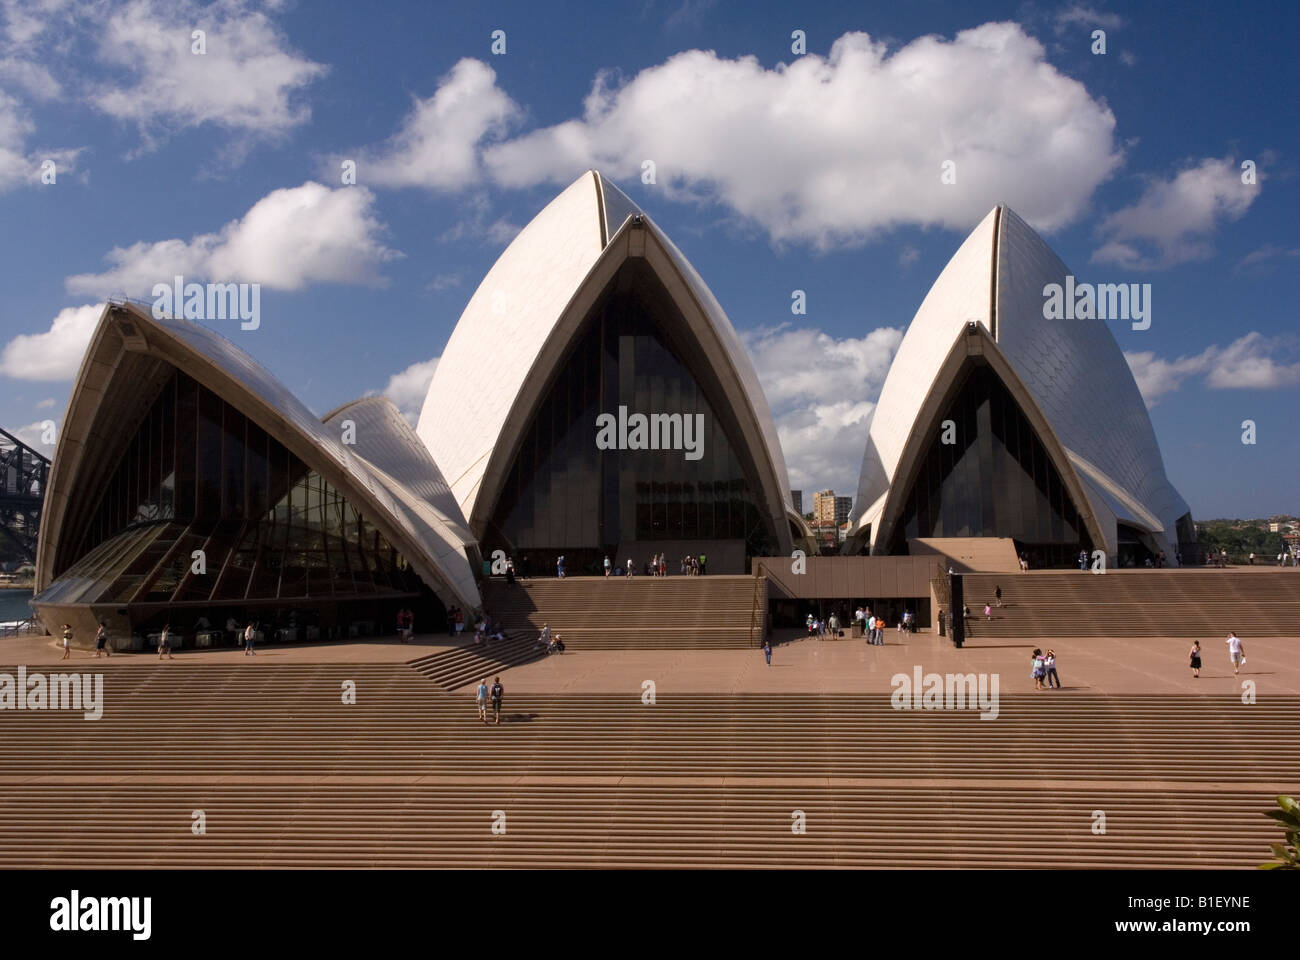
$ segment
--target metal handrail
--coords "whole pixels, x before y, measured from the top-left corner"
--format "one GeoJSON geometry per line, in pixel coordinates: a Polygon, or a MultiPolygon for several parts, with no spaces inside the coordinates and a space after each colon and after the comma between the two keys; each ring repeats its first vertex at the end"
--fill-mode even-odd
{"type": "Polygon", "coordinates": [[[40,634],[45,635],[45,626],[33,616],[10,624],[0,627],[0,637],[5,637],[40,634]]]}
{"type": "Polygon", "coordinates": [[[759,589],[765,578],[762,572],[762,563],[757,563],[754,568],[754,591],[751,610],[751,621],[749,638],[751,646],[755,646],[755,640],[754,636],[757,625],[758,614],[759,610],[759,589]]]}

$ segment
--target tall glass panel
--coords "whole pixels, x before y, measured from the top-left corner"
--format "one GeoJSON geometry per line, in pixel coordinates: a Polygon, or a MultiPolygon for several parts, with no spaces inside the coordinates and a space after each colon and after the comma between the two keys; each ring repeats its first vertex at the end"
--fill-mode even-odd
{"type": "Polygon", "coordinates": [[[335,488],[235,408],[179,372],[164,387],[127,447],[83,536],[80,554],[43,597],[69,596],[73,575],[78,602],[148,602],[282,600],[394,595],[428,590],[400,556],[335,488]],[[206,572],[195,572],[192,557],[196,549],[205,552],[206,572]]]}
{"type": "Polygon", "coordinates": [[[711,539],[744,540],[747,554],[769,553],[777,542],[759,502],[757,480],[747,475],[709,392],[692,368],[700,360],[673,338],[684,323],[660,282],[646,266],[635,261],[625,264],[586,319],[582,330],[527,428],[484,537],[485,552],[500,548],[525,559],[532,571],[552,570],[556,555],[566,554],[570,573],[597,572],[604,556],[628,541],[654,542],[711,539]],[[604,413],[613,417],[612,447],[597,448],[597,419],[604,413]],[[697,415],[702,419],[703,436],[698,436],[697,415]]]}
{"type": "Polygon", "coordinates": [[[999,378],[984,364],[971,367],[956,396],[932,431],[927,455],[922,459],[889,546],[891,553],[905,553],[907,539],[922,537],[1000,537],[1016,539],[1035,566],[1066,565],[1080,549],[1092,550],[1091,542],[1065,485],[1040,439],[999,378]],[[942,420],[955,424],[955,444],[941,443],[942,420]]]}

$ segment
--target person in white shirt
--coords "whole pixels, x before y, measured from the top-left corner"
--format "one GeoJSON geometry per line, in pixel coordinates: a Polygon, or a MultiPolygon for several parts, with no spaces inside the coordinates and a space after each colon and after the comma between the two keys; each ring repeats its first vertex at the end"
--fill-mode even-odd
{"type": "Polygon", "coordinates": [[[1234,676],[1238,675],[1239,668],[1245,663],[1244,646],[1233,630],[1230,634],[1226,641],[1234,671],[1234,676]]]}

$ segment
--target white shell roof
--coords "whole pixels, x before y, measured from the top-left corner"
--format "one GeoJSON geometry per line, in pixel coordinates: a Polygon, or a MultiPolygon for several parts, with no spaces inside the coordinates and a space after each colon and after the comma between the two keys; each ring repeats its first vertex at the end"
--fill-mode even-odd
{"type": "Polygon", "coordinates": [[[352,420],[355,428],[355,450],[370,474],[380,482],[400,505],[401,511],[416,531],[421,544],[437,563],[442,576],[451,578],[458,593],[476,607],[479,596],[465,548],[474,542],[460,509],[427,449],[390,399],[380,396],[372,396],[353,401],[323,419],[332,436],[341,436],[344,421],[352,420]]]}
{"type": "MultiPolygon", "coordinates": [[[[454,514],[438,518],[432,503],[421,499],[443,482],[431,460],[426,465],[432,472],[414,492],[403,487],[414,476],[413,461],[386,454],[403,442],[399,431],[370,406],[363,406],[372,430],[364,431],[358,423],[358,449],[367,448],[399,470],[396,478],[379,469],[341,442],[341,433],[322,422],[284,386],[246,352],[213,330],[181,318],[154,318],[148,310],[129,304],[107,306],[100,325],[109,322],[114,310],[127,311],[152,352],[164,358],[235,405],[314,468],[336,482],[363,515],[389,536],[436,592],[446,585],[456,594],[456,600],[474,609],[482,604],[464,548],[468,540],[463,519],[454,514]],[[427,509],[411,505],[429,502],[427,509]]],[[[106,350],[107,338],[96,336],[91,342],[106,350]]]]}
{"type": "Polygon", "coordinates": [[[1025,385],[1061,443],[1088,496],[1090,510],[1100,518],[1115,517],[1175,542],[1174,524],[1189,508],[1167,479],[1147,410],[1125,358],[1103,319],[1044,319],[1044,286],[1063,282],[1070,271],[1033,229],[1009,208],[999,207],[990,212],[958,249],[930,290],[906,332],[883,387],[870,427],[853,519],[855,527],[878,519],[916,417],[961,329],[973,319],[990,331],[999,349],[1025,385]]]}
{"type": "MultiPolygon", "coordinates": [[[[285,387],[247,353],[216,332],[184,319],[165,318],[152,321],[237,381],[295,429],[301,439],[308,440],[317,453],[345,473],[351,484],[367,493],[385,514],[367,518],[382,528],[393,524],[405,535],[397,544],[419,570],[423,559],[436,575],[429,586],[437,590],[439,580],[451,587],[460,602],[475,610],[482,603],[464,548],[471,539],[461,517],[438,515],[429,501],[422,499],[426,494],[436,498],[437,487],[446,485],[428,455],[422,465],[410,454],[402,456],[403,432],[410,434],[410,427],[397,415],[400,427],[384,414],[377,404],[360,402],[343,409],[357,409],[357,448],[341,442],[341,431],[322,422],[285,387]],[[365,451],[373,453],[399,472],[395,478],[357,454],[365,451]],[[423,470],[423,489],[419,493],[403,489],[403,484],[419,479],[423,470]]],[[[319,461],[305,460],[319,469],[319,461]]],[[[244,410],[256,419],[256,411],[244,410]]]]}
{"type": "MultiPolygon", "coordinates": [[[[594,171],[586,172],[548,204],[507,247],[469,301],[440,358],[416,428],[446,478],[466,518],[472,517],[488,463],[524,382],[530,377],[547,376],[550,371],[538,369],[538,359],[571,300],[581,291],[605,249],[629,215],[645,215],[618,188],[594,171]]],[[[760,466],[765,458],[776,477],[784,508],[790,504],[789,485],[775,424],[752,362],[720,304],[681,252],[648,216],[644,222],[664,247],[723,345],[732,377],[741,384],[767,449],[755,453],[760,466]]]]}
{"type": "Polygon", "coordinates": [[[559,316],[605,247],[598,179],[591,171],[574,182],[540,212],[510,243],[472,296],[440,357],[416,429],[439,465],[466,517],[470,516],[488,460],[518,392],[559,316]]]}

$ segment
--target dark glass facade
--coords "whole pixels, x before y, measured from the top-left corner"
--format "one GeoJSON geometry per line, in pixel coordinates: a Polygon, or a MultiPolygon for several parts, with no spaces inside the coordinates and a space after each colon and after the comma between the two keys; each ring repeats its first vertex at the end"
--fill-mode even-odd
{"type": "Polygon", "coordinates": [[[999,378],[986,364],[971,364],[956,395],[928,437],[928,453],[923,458],[890,541],[889,553],[907,553],[907,539],[921,537],[1012,537],[1034,567],[1074,565],[1081,549],[1092,551],[1092,543],[1076,507],[1043,444],[1017,404],[999,378]],[[955,423],[955,444],[941,443],[945,419],[955,423]]]}
{"type": "Polygon", "coordinates": [[[295,606],[303,608],[358,602],[355,617],[374,618],[374,601],[405,599],[435,600],[398,550],[333,486],[232,405],[178,371],[166,383],[122,455],[83,534],[73,562],[34,600],[39,604],[172,605],[177,604],[295,606]],[[194,552],[202,550],[204,571],[196,572],[194,552]]]}
{"type": "Polygon", "coordinates": [[[684,321],[652,272],[639,261],[628,261],[594,307],[526,431],[483,538],[485,550],[505,549],[535,572],[553,568],[556,554],[566,554],[570,573],[595,572],[605,556],[627,541],[743,540],[747,555],[769,555],[778,541],[759,504],[757,479],[747,469],[731,439],[737,428],[720,417],[719,388],[696,374],[698,350],[680,337],[684,321]],[[703,414],[704,431],[698,460],[687,459],[683,450],[597,449],[597,419],[603,412],[617,416],[621,405],[630,414],[703,414]]]}

